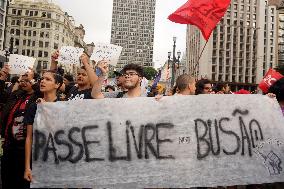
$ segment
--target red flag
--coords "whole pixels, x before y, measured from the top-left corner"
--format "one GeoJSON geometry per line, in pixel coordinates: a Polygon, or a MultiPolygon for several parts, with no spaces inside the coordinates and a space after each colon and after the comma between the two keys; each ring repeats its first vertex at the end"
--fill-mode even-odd
{"type": "Polygon", "coordinates": [[[230,4],[231,0],[190,0],[169,16],[168,19],[174,22],[182,24],[189,24],[196,25],[201,31],[205,39],[208,41],[209,38],[212,32],[218,23],[222,18],[226,12],[230,4]]]}
{"type": "Polygon", "coordinates": [[[267,93],[269,89],[275,82],[284,77],[283,75],[276,71],[272,69],[270,69],[266,74],[265,76],[259,85],[259,88],[265,93],[267,93]]]}

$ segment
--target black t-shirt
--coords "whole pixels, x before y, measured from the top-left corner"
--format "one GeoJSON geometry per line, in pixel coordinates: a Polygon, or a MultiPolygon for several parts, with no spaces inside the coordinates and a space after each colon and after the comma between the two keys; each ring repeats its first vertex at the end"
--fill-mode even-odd
{"type": "Polygon", "coordinates": [[[26,114],[24,118],[24,125],[33,125],[35,116],[37,109],[37,105],[36,103],[32,103],[28,109],[27,110],[26,114]]]}
{"type": "Polygon", "coordinates": [[[89,99],[93,99],[91,95],[91,93],[92,89],[90,88],[91,89],[87,89],[79,91],[78,88],[79,87],[73,87],[70,91],[68,99],[68,101],[75,100],[89,99]]]}
{"type": "MultiPolygon", "coordinates": [[[[29,108],[28,108],[24,118],[24,125],[33,125],[37,109],[37,105],[36,103],[32,103],[29,108]]],[[[57,98],[55,101],[52,102],[55,102],[59,101],[61,100],[57,98]]]]}

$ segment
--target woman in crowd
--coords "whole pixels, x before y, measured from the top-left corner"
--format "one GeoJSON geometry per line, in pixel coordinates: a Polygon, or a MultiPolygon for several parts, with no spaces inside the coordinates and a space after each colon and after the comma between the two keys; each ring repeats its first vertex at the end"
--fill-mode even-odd
{"type": "MultiPolygon", "coordinates": [[[[58,74],[52,71],[47,71],[49,72],[45,72],[41,80],[40,85],[40,90],[43,94],[43,98],[38,99],[37,102],[38,103],[50,102],[54,102],[58,101],[57,92],[63,83],[63,77],[58,74]]],[[[25,168],[24,177],[27,181],[31,182],[32,180],[31,161],[32,141],[32,131],[33,131],[32,127],[34,120],[36,112],[37,107],[35,103],[30,107],[28,111],[26,116],[24,122],[27,127],[27,134],[25,144],[25,168]]]]}

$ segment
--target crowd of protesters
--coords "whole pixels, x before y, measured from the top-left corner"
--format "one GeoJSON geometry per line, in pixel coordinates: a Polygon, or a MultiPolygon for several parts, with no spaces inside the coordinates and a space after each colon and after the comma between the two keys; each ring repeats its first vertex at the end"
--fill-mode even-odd
{"type": "MultiPolygon", "coordinates": [[[[214,86],[210,80],[206,79],[197,80],[190,75],[184,74],[177,78],[175,87],[167,92],[159,92],[155,86],[146,92],[141,87],[141,83],[144,75],[143,71],[143,67],[135,64],[128,64],[119,72],[115,72],[116,76],[116,86],[108,85],[103,87],[104,81],[108,74],[108,62],[102,60],[96,64],[96,68],[100,69],[100,75],[97,75],[95,70],[86,54],[83,54],[80,58],[82,66],[78,69],[75,77],[69,74],[64,74],[57,65],[58,51],[56,51],[52,57],[50,70],[46,72],[41,76],[32,70],[23,75],[14,77],[10,79],[9,68],[7,65],[2,68],[0,74],[0,117],[1,135],[3,139],[3,155],[1,159],[1,167],[2,189],[25,189],[30,187],[30,183],[33,179],[32,172],[31,158],[32,138],[32,128],[37,108],[37,104],[48,102],[65,101],[89,99],[116,98],[152,97],[178,95],[225,94],[235,94],[231,92],[229,84],[224,83],[220,83],[214,86]]],[[[275,83],[270,87],[268,96],[277,98],[284,116],[284,77],[275,83]]],[[[237,94],[245,94],[250,92],[243,90],[234,93],[237,94]]],[[[260,188],[263,186],[247,186],[247,188],[260,188]]],[[[231,189],[237,187],[227,187],[231,189]]]]}

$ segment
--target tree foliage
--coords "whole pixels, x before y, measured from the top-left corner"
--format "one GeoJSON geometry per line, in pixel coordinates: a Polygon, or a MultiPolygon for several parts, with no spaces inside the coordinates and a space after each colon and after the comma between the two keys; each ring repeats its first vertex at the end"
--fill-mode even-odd
{"type": "Polygon", "coordinates": [[[153,80],[155,77],[157,73],[157,70],[152,67],[144,67],[144,71],[143,69],[144,73],[144,77],[149,80],[153,80]]]}

